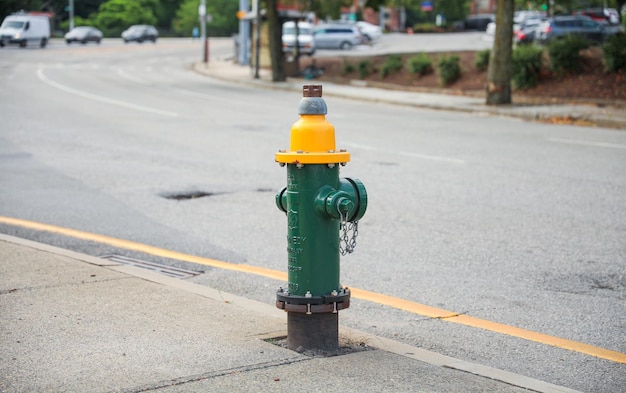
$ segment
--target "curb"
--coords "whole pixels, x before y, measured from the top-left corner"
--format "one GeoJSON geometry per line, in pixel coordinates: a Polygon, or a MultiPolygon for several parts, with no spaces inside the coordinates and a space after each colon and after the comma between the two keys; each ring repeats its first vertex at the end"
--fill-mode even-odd
{"type": "MultiPolygon", "coordinates": [[[[97,266],[140,279],[197,295],[202,298],[209,299],[245,310],[253,311],[271,318],[284,318],[284,312],[271,305],[221,291],[202,285],[167,276],[139,267],[126,265],[37,242],[7,235],[0,234],[0,242],[5,242],[73,259],[77,261],[97,266]]],[[[501,382],[533,391],[549,393],[574,393],[578,391],[510,372],[458,359],[427,350],[374,335],[354,329],[340,326],[339,335],[348,342],[362,342],[376,349],[435,366],[452,369],[501,382]]],[[[262,340],[282,336],[286,333],[282,330],[277,332],[263,332],[255,336],[262,340]]]]}

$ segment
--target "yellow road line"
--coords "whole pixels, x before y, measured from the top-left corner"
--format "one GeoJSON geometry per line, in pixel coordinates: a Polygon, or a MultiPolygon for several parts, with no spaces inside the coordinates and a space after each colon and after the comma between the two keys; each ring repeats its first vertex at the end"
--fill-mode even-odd
{"type": "Polygon", "coordinates": [[[65,236],[106,244],[115,247],[144,253],[162,257],[196,263],[221,269],[250,273],[283,281],[287,280],[287,274],[273,270],[244,264],[235,264],[178,252],[135,242],[91,233],[45,224],[24,220],[0,216],[0,223],[8,224],[36,230],[60,234],[65,236]]]}
{"type": "MultiPolygon", "coordinates": [[[[626,354],[570,340],[473,317],[441,309],[378,293],[350,287],[352,297],[388,306],[412,313],[463,325],[482,329],[577,352],[612,361],[626,364],[626,354]]],[[[140,243],[86,232],[14,218],[0,216],[0,223],[36,230],[49,232],[80,239],[106,244],[114,247],[141,252],[152,255],[195,263],[216,268],[253,274],[282,281],[287,281],[287,273],[260,267],[243,264],[235,264],[173,251],[140,243]]]]}
{"type": "Polygon", "coordinates": [[[354,288],[350,288],[353,297],[396,308],[412,313],[443,320],[471,327],[479,328],[490,331],[569,350],[620,363],[626,363],[626,354],[570,340],[494,322],[420,304],[382,294],[377,293],[354,288]]]}

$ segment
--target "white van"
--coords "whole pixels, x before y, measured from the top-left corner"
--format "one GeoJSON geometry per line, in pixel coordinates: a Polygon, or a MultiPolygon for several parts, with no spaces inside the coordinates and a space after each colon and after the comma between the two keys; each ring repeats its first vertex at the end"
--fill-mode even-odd
{"type": "MultiPolygon", "coordinates": [[[[316,46],[313,36],[313,25],[306,22],[298,22],[297,26],[298,28],[298,49],[300,54],[305,54],[311,56],[315,53],[316,46]]],[[[282,44],[284,53],[293,53],[295,49],[296,31],[296,24],[292,21],[288,21],[283,24],[282,31],[282,44]]]]}
{"type": "Polygon", "coordinates": [[[11,44],[19,44],[20,47],[25,47],[30,43],[34,43],[38,45],[42,48],[46,46],[50,37],[50,22],[48,16],[36,15],[32,15],[24,13],[13,14],[6,17],[0,26],[0,47],[11,44]]]}

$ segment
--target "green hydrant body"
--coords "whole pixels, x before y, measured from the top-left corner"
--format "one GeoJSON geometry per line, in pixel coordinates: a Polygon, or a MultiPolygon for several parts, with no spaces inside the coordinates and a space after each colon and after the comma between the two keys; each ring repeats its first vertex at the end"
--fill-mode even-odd
{"type": "Polygon", "coordinates": [[[367,205],[367,196],[364,185],[357,179],[339,179],[339,167],[349,162],[349,153],[344,150],[337,151],[335,147],[334,127],[325,119],[326,105],[321,96],[321,86],[304,86],[304,96],[299,106],[300,121],[295,123],[291,131],[290,151],[282,150],[276,154],[276,161],[287,166],[287,185],[276,197],[276,206],[287,214],[288,230],[287,240],[288,262],[288,287],[278,289],[276,305],[288,312],[288,348],[335,349],[338,345],[338,311],[349,307],[350,291],[340,285],[340,254],[351,253],[355,247],[358,230],[358,220],[364,215],[367,205]]]}

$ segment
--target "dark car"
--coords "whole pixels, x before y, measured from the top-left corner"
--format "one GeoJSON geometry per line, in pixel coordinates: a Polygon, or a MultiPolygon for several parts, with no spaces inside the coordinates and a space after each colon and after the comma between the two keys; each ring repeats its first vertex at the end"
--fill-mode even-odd
{"type": "Polygon", "coordinates": [[[73,42],[79,42],[83,44],[90,42],[94,42],[100,44],[103,36],[102,32],[98,29],[93,27],[85,26],[81,26],[74,28],[67,33],[66,33],[64,37],[67,44],[71,44],[73,42]]]}
{"type": "Polygon", "coordinates": [[[575,11],[573,15],[581,15],[590,17],[593,20],[599,23],[604,24],[619,24],[619,16],[618,12],[614,9],[602,8],[589,8],[575,11]]]}
{"type": "Polygon", "coordinates": [[[125,30],[121,35],[125,43],[133,41],[140,43],[145,41],[149,41],[156,42],[158,37],[158,33],[157,29],[153,26],[149,25],[134,25],[125,30]]]}
{"type": "Polygon", "coordinates": [[[603,41],[605,37],[605,33],[602,25],[585,16],[556,16],[558,17],[549,18],[540,25],[537,29],[535,39],[540,44],[548,44],[556,39],[560,39],[570,35],[577,35],[583,37],[589,41],[598,43],[603,41]]]}
{"type": "Polygon", "coordinates": [[[495,22],[495,14],[474,14],[476,15],[471,15],[467,17],[464,21],[464,28],[467,30],[471,30],[486,31],[487,27],[489,23],[495,22]]]}

